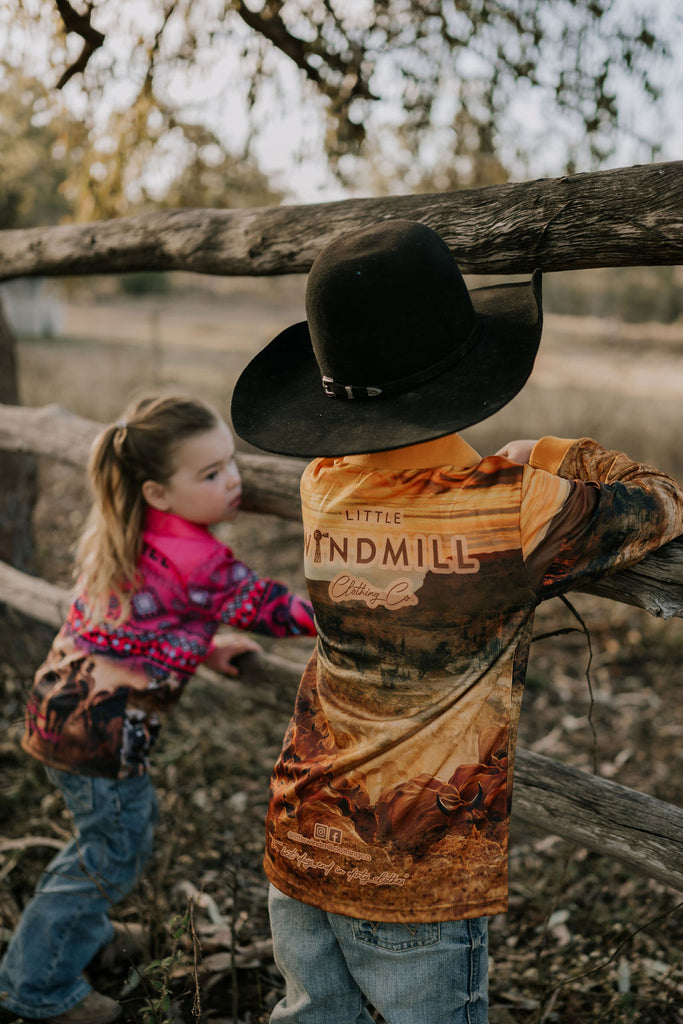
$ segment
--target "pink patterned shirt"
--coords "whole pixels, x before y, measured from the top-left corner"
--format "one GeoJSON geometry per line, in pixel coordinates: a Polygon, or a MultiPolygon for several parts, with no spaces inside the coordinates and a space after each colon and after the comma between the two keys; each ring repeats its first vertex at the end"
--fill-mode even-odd
{"type": "Polygon", "coordinates": [[[139,564],[141,584],[132,596],[130,616],[120,625],[89,624],[83,595],[78,593],[43,665],[38,669],[28,704],[23,747],[29,754],[54,767],[83,774],[125,777],[140,774],[149,768],[149,752],[159,730],[160,716],[178,701],[189,678],[211,650],[213,637],[220,624],[278,637],[315,634],[311,604],[292,594],[281,582],[259,577],[206,529],[174,515],[148,509],[139,564]]]}

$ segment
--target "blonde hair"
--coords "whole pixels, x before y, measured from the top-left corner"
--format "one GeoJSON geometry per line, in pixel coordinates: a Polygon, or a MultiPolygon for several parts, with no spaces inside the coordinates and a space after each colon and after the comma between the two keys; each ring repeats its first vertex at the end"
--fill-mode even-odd
{"type": "Polygon", "coordinates": [[[178,445],[191,436],[213,429],[220,421],[220,415],[208,405],[194,398],[173,395],[141,398],[126,410],[122,419],[106,427],[96,438],[91,451],[88,471],[94,502],[76,550],[75,572],[87,607],[89,622],[109,620],[113,625],[121,622],[129,615],[131,596],[139,585],[138,564],[145,510],[142,486],[147,479],[166,484],[175,471],[174,458],[178,445]]]}

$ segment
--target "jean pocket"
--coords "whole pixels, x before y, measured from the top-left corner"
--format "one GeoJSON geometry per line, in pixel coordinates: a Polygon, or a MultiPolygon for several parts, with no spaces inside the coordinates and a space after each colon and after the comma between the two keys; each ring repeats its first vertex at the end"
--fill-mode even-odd
{"type": "Polygon", "coordinates": [[[397,952],[435,945],[440,941],[440,929],[439,922],[413,923],[377,922],[366,920],[353,920],[353,937],[361,942],[390,951],[397,952]]]}
{"type": "Polygon", "coordinates": [[[48,774],[52,782],[61,790],[67,805],[72,814],[75,818],[92,812],[94,807],[94,779],[88,776],[79,775],[48,768],[48,774]]]}

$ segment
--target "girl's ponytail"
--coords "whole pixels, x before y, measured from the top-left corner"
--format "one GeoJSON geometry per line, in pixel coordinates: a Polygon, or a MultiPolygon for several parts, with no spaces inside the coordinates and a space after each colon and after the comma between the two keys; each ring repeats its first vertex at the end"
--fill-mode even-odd
{"type": "Polygon", "coordinates": [[[90,457],[88,471],[95,500],[76,551],[76,571],[91,622],[107,620],[113,624],[120,623],[129,614],[131,598],[138,584],[137,564],[139,559],[146,507],[141,486],[148,478],[165,484],[174,471],[173,457],[176,446],[194,434],[212,429],[219,421],[219,415],[208,406],[190,397],[143,398],[127,413],[126,418],[105,428],[95,440],[90,457]]]}

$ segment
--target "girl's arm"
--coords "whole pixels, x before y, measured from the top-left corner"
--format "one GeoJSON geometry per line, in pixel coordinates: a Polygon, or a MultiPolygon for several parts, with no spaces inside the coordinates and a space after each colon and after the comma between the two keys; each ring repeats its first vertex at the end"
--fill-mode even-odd
{"type": "Polygon", "coordinates": [[[201,568],[187,584],[195,613],[200,612],[206,617],[238,629],[275,637],[300,636],[316,636],[311,603],[293,594],[286,585],[276,580],[260,577],[246,565],[235,558],[229,548],[223,546],[212,558],[204,562],[201,568]]]}
{"type": "Polygon", "coordinates": [[[312,605],[307,601],[293,594],[283,583],[267,578],[261,578],[249,570],[249,575],[245,578],[222,610],[221,621],[238,628],[276,637],[316,635],[312,605]]]}

